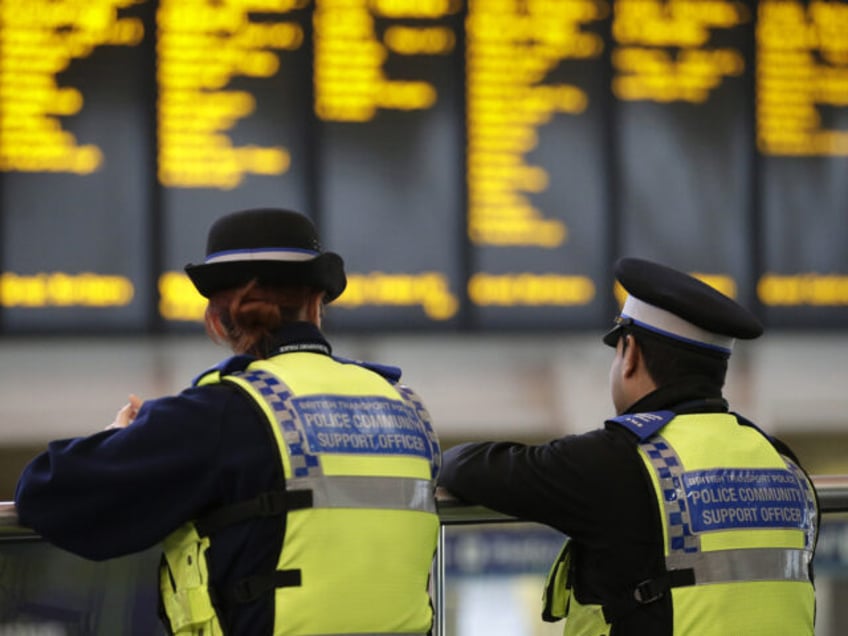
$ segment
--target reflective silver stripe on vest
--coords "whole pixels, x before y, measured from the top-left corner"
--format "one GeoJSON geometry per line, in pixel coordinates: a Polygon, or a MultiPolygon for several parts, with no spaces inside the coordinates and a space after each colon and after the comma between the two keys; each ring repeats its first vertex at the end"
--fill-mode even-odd
{"type": "Polygon", "coordinates": [[[349,476],[325,476],[317,478],[294,478],[287,481],[287,489],[296,490],[303,489],[313,491],[313,508],[360,508],[413,510],[431,513],[435,513],[436,509],[432,483],[429,480],[395,477],[349,476]]]}
{"type": "Polygon", "coordinates": [[[704,552],[693,554],[678,553],[672,554],[665,560],[668,570],[690,569],[694,570],[696,584],[742,581],[809,581],[809,561],[812,555],[808,550],[769,548],[757,548],[704,552]]]}

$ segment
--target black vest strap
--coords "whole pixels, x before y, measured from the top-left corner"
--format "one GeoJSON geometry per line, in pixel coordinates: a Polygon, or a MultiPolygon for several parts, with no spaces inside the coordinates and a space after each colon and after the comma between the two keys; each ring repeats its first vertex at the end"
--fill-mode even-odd
{"type": "Polygon", "coordinates": [[[195,521],[195,526],[200,536],[207,536],[224,527],[252,519],[282,515],[290,511],[313,507],[312,490],[296,490],[284,491],[280,490],[263,493],[252,499],[222,507],[211,512],[195,521]]]}
{"type": "Polygon", "coordinates": [[[691,586],[696,584],[694,570],[688,568],[668,571],[658,576],[645,580],[635,586],[631,598],[618,600],[612,602],[604,603],[603,610],[606,621],[611,623],[625,616],[641,606],[660,600],[671,588],[691,586]]]}
{"type": "Polygon", "coordinates": [[[695,579],[694,570],[688,568],[669,571],[657,577],[643,581],[634,590],[633,597],[636,602],[640,604],[647,604],[659,599],[672,588],[690,586],[695,584],[695,579]]]}
{"type": "Polygon", "coordinates": [[[301,570],[296,568],[291,570],[279,570],[269,574],[252,576],[241,580],[232,587],[230,598],[237,603],[246,603],[254,601],[270,590],[283,587],[301,587],[301,570]]]}

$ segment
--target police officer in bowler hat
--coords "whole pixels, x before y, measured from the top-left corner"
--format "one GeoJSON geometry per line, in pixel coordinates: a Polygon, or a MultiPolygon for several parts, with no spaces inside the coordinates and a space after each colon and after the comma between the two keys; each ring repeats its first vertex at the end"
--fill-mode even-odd
{"type": "Polygon", "coordinates": [[[204,323],[210,336],[236,354],[202,373],[180,394],[143,401],[133,396],[107,429],[87,437],[54,442],[23,470],[15,495],[20,522],[61,548],[90,559],[108,559],[162,545],[163,556],[159,584],[163,620],[168,633],[201,636],[295,636],[343,634],[427,634],[433,619],[427,584],[439,528],[433,491],[441,453],[427,410],[417,395],[400,381],[400,369],[337,358],[321,329],[323,307],[344,292],[346,281],[342,257],[321,248],[316,230],[306,216],[285,209],[249,209],[222,216],[209,230],[205,261],[185,267],[189,277],[208,302],[204,323]]]}

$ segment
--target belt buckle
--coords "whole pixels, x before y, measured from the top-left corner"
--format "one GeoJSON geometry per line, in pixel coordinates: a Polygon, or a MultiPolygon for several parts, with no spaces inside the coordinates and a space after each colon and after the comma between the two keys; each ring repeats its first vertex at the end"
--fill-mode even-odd
{"type": "Polygon", "coordinates": [[[664,591],[656,586],[656,581],[653,579],[647,579],[636,585],[633,595],[635,600],[641,604],[648,604],[658,600],[664,595],[664,591]]]}

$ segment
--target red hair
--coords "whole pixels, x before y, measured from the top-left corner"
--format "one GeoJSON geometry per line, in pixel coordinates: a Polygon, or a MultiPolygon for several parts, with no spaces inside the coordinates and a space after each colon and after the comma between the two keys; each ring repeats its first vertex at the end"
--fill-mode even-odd
{"type": "Polygon", "coordinates": [[[216,343],[228,345],[237,355],[244,353],[266,358],[270,339],[273,333],[286,323],[309,319],[307,310],[312,299],[323,292],[307,286],[261,286],[254,280],[241,287],[220,291],[210,296],[205,315],[205,325],[207,333],[216,343]]]}

